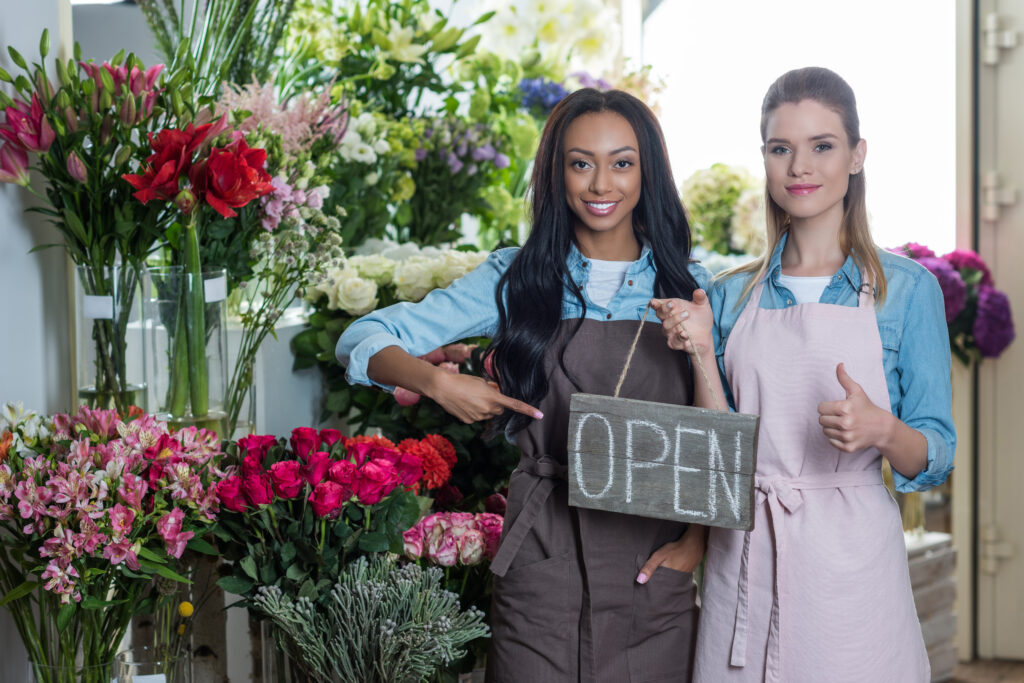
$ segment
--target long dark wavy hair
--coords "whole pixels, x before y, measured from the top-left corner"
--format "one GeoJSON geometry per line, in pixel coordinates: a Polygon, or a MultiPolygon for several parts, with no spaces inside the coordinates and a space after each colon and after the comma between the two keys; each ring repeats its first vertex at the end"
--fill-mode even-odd
{"type": "MultiPolygon", "coordinates": [[[[587,310],[584,298],[571,277],[566,262],[575,238],[575,217],[566,200],[564,138],[568,126],[578,117],[589,113],[614,112],[628,120],[638,140],[642,182],[640,197],[631,219],[637,239],[651,248],[657,271],[654,289],[657,296],[690,299],[698,285],[688,270],[691,237],[689,225],[673,178],[661,128],[654,114],[642,101],[623,91],[587,89],[572,92],[553,109],[544,127],[530,182],[532,229],[527,240],[498,283],[496,294],[499,322],[489,353],[503,393],[535,406],[548,392],[549,384],[544,359],[548,348],[556,340],[563,311],[563,295],[567,291],[578,300],[583,312],[571,334],[565,340],[559,353],[559,364],[565,372],[564,350],[582,323],[587,310]]],[[[528,425],[532,418],[506,410],[491,427],[515,432],[528,425]]]]}

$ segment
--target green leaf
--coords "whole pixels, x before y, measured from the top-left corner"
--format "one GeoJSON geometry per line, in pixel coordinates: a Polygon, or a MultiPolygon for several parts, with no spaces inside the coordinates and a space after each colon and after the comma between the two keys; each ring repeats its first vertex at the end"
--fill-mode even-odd
{"type": "Polygon", "coordinates": [[[187,544],[187,548],[193,551],[203,554],[218,556],[219,554],[216,548],[204,539],[197,537],[193,537],[187,544]]]}
{"type": "Polygon", "coordinates": [[[293,351],[298,354],[312,355],[317,353],[319,349],[316,342],[317,338],[317,331],[313,329],[307,329],[294,336],[291,343],[293,351]]]}
{"type": "Polygon", "coordinates": [[[248,576],[253,579],[257,579],[258,576],[256,564],[252,556],[246,556],[239,561],[239,565],[248,576]]]}
{"type": "Polygon", "coordinates": [[[166,564],[168,558],[165,554],[161,555],[144,546],[139,549],[138,554],[139,557],[147,559],[158,564],[166,564]]]}
{"type": "Polygon", "coordinates": [[[226,592],[238,595],[246,595],[254,586],[255,582],[245,578],[236,576],[227,576],[220,579],[216,582],[219,587],[226,592]]]}
{"type": "Polygon", "coordinates": [[[290,542],[281,547],[280,558],[282,565],[289,565],[295,557],[297,552],[295,544],[290,542]]]}
{"type": "Polygon", "coordinates": [[[13,82],[13,80],[9,73],[5,69],[0,68],[0,81],[11,83],[13,82]]]}
{"type": "Polygon", "coordinates": [[[301,586],[298,592],[298,598],[306,598],[311,600],[315,599],[317,594],[316,585],[310,577],[301,586]]]}
{"type": "Polygon", "coordinates": [[[0,607],[2,607],[29,594],[34,591],[36,587],[40,585],[40,582],[32,581],[25,581],[14,588],[0,599],[0,607]]]}
{"type": "Polygon", "coordinates": [[[329,392],[325,404],[326,409],[338,413],[347,413],[350,406],[350,391],[347,387],[329,392]]]}
{"type": "Polygon", "coordinates": [[[389,550],[390,546],[389,540],[384,533],[375,531],[363,534],[358,543],[358,547],[365,552],[383,552],[389,550]]]}
{"type": "Polygon", "coordinates": [[[286,573],[287,578],[293,581],[298,582],[305,578],[307,576],[308,572],[301,567],[297,562],[296,564],[289,565],[289,567],[286,573]]]}
{"type": "Polygon", "coordinates": [[[480,16],[472,25],[479,25],[488,21],[495,15],[496,11],[489,11],[480,16]]]}
{"type": "Polygon", "coordinates": [[[60,632],[64,630],[68,627],[77,608],[77,604],[73,601],[64,605],[59,609],[57,617],[57,627],[60,632]]]}
{"type": "Polygon", "coordinates": [[[164,565],[158,564],[140,559],[140,567],[144,568],[165,578],[185,584],[192,584],[191,580],[175,572],[164,565]]]}

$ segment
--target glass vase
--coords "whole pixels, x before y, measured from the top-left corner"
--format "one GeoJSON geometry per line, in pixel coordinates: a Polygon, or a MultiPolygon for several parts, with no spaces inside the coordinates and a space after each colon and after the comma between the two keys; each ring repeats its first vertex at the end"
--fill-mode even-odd
{"type": "Polygon", "coordinates": [[[191,661],[188,653],[183,652],[176,654],[161,652],[149,647],[134,647],[117,654],[113,670],[115,683],[192,683],[191,661]]]}
{"type": "Polygon", "coordinates": [[[227,279],[225,269],[205,269],[200,278],[195,278],[179,265],[148,268],[145,325],[147,354],[152,361],[150,398],[157,418],[166,421],[175,429],[193,425],[214,431],[222,438],[228,438],[225,394],[227,385],[226,326],[226,301],[227,279]],[[187,305],[189,294],[201,287],[204,305],[196,309],[187,305]]]}
{"type": "Polygon", "coordinates": [[[78,265],[75,269],[77,396],[80,403],[94,408],[115,409],[123,416],[131,405],[147,410],[147,366],[143,330],[142,270],[131,265],[104,266],[78,265]]]}
{"type": "Polygon", "coordinates": [[[110,683],[112,678],[111,673],[113,668],[111,664],[83,666],[72,666],[50,665],[31,662],[29,683],[110,683]]]}

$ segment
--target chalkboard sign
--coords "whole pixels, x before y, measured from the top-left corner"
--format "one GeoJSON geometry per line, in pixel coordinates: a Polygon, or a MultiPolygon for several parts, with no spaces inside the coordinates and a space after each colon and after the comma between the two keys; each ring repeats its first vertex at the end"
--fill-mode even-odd
{"type": "Polygon", "coordinates": [[[744,530],[753,528],[754,481],[759,417],[685,406],[579,393],[571,395],[568,440],[569,504],[581,507],[744,530]]]}

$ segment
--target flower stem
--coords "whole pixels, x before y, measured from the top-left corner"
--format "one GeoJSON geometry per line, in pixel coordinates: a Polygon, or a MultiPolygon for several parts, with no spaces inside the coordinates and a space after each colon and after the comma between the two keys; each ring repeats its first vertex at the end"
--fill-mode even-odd
{"type": "Polygon", "coordinates": [[[185,270],[187,275],[185,284],[186,292],[186,337],[188,345],[189,383],[192,416],[203,417],[209,412],[208,397],[208,382],[206,358],[205,299],[201,268],[196,213],[193,214],[185,231],[184,244],[185,270]]]}

